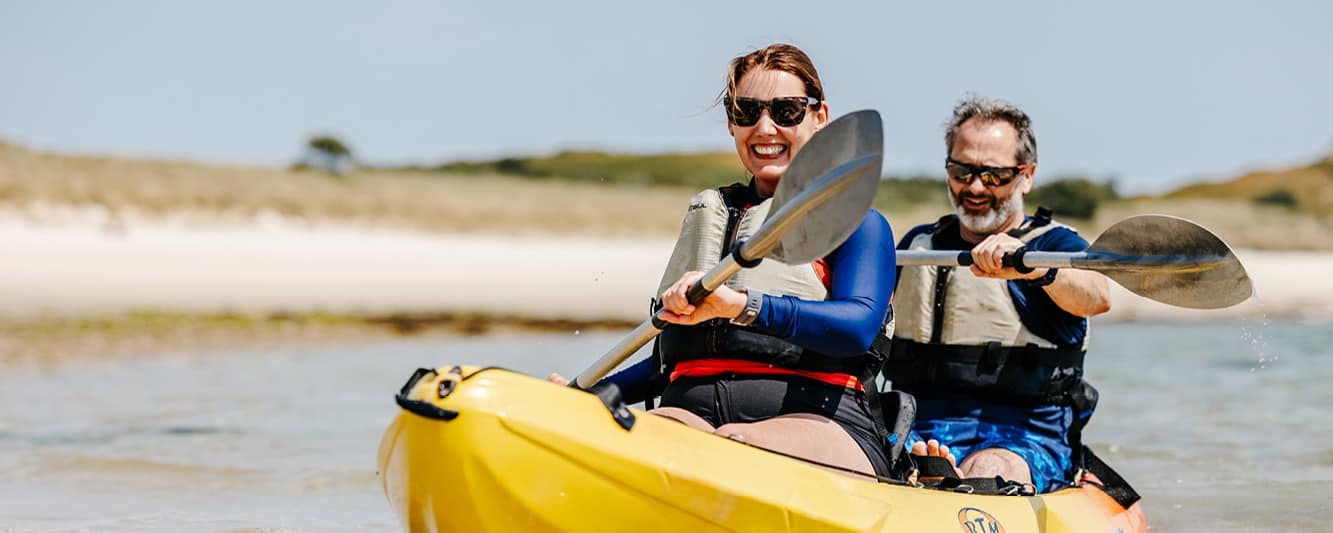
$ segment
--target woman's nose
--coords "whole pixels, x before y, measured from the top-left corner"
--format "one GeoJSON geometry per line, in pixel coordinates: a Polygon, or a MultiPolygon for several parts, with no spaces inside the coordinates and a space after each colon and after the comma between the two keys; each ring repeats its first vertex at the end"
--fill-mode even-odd
{"type": "Polygon", "coordinates": [[[777,133],[777,126],[768,111],[766,109],[761,115],[755,127],[757,133],[768,135],[773,135],[777,133]]]}

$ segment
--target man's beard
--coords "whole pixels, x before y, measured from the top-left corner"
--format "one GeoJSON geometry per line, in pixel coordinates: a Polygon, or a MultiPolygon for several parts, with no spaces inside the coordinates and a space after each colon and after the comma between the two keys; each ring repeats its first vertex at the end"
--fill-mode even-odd
{"type": "MultiPolygon", "coordinates": [[[[981,214],[972,214],[963,209],[961,199],[950,190],[948,195],[962,226],[970,232],[981,235],[990,235],[1001,229],[1016,213],[1021,214],[1024,210],[1022,195],[1014,191],[1008,198],[981,214]]],[[[994,201],[994,196],[988,198],[994,201]]]]}

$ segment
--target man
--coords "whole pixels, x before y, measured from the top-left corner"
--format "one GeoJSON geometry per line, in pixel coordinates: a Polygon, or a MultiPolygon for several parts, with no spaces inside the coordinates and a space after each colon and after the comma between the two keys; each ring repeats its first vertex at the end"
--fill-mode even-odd
{"type": "Polygon", "coordinates": [[[955,214],[913,229],[899,242],[898,249],[971,250],[972,267],[902,267],[892,306],[897,322],[884,374],[894,388],[914,394],[918,409],[912,438],[914,454],[962,459],[957,465],[961,477],[1001,478],[1033,486],[1036,492],[1047,492],[1070,482],[1081,424],[1091,412],[1090,391],[1081,380],[1088,317],[1110,310],[1107,279],[1093,271],[1040,268],[1024,271],[1002,265],[1004,256],[1027,251],[1082,251],[1089,245],[1070,228],[1051,221],[1048,212],[1040,209],[1036,217],[1025,217],[1023,196],[1031,191],[1037,163],[1036,141],[1027,114],[1007,102],[970,96],[956,106],[946,132],[948,192],[955,214]]]}

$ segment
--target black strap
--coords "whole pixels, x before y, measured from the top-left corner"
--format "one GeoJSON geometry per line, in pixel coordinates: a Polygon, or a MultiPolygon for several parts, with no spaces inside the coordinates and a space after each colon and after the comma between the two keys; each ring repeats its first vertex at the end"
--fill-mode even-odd
{"type": "Polygon", "coordinates": [[[1097,476],[1101,482],[1101,490],[1123,507],[1127,509],[1140,500],[1141,496],[1120,475],[1093,453],[1091,449],[1084,447],[1082,453],[1086,470],[1097,476]]]}
{"type": "Polygon", "coordinates": [[[1015,481],[1007,480],[999,476],[990,477],[960,478],[954,465],[943,457],[912,455],[912,460],[916,463],[918,479],[930,478],[931,481],[922,483],[924,487],[978,494],[1030,495],[1034,492],[1031,487],[1015,481]]]}
{"type": "Polygon", "coordinates": [[[896,337],[892,343],[883,375],[892,382],[895,389],[963,392],[976,393],[997,401],[1009,401],[1024,404],[1046,404],[1065,405],[1069,403],[1068,393],[1081,382],[1084,350],[1069,348],[1044,348],[1033,345],[1021,346],[1003,346],[996,342],[979,345],[953,345],[920,343],[896,337]]]}
{"type": "Polygon", "coordinates": [[[932,316],[931,344],[940,344],[942,337],[943,323],[945,316],[945,309],[948,280],[953,268],[949,266],[939,266],[937,269],[932,316]]]}
{"type": "MultiPolygon", "coordinates": [[[[410,398],[409,394],[419,381],[427,376],[437,375],[436,369],[418,368],[395,396],[395,402],[403,409],[423,417],[445,421],[453,420],[459,416],[459,411],[442,408],[430,402],[410,398]]],[[[458,379],[447,379],[442,381],[436,391],[437,397],[442,399],[450,395],[461,378],[461,367],[455,366],[446,372],[458,379]]]]}
{"type": "Polygon", "coordinates": [[[625,403],[618,386],[609,382],[601,382],[592,387],[587,391],[597,396],[610,413],[612,417],[624,430],[629,431],[636,422],[636,418],[625,403]]]}
{"type": "Polygon", "coordinates": [[[943,457],[933,456],[913,455],[912,458],[916,465],[919,478],[924,478],[959,479],[955,465],[943,457]]]}
{"type": "Polygon", "coordinates": [[[1085,449],[1082,443],[1082,432],[1094,412],[1099,399],[1099,392],[1085,380],[1081,380],[1079,384],[1070,391],[1069,396],[1074,418],[1067,435],[1072,453],[1072,463],[1075,468],[1085,468],[1083,453],[1085,449]]]}
{"type": "Polygon", "coordinates": [[[685,360],[715,358],[744,359],[774,364],[787,368],[823,372],[836,372],[860,377],[870,363],[877,367],[882,363],[872,360],[877,357],[869,352],[862,357],[835,357],[802,347],[788,340],[766,334],[754,329],[733,325],[721,320],[692,326],[672,326],[664,329],[657,339],[663,364],[670,366],[685,360]]]}
{"type": "Polygon", "coordinates": [[[905,480],[912,467],[910,451],[905,447],[916,415],[916,401],[912,395],[900,390],[891,390],[879,394],[880,413],[884,418],[886,434],[886,454],[890,461],[890,476],[898,479],[905,480]],[[883,414],[892,413],[892,420],[883,414]]]}
{"type": "Polygon", "coordinates": [[[1039,205],[1031,221],[1007,232],[1009,236],[1020,239],[1027,234],[1032,231],[1052,223],[1052,210],[1044,206],[1039,205]]]}

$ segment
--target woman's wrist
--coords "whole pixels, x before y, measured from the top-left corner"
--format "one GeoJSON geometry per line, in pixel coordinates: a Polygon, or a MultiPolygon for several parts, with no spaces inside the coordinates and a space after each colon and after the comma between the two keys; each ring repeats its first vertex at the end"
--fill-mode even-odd
{"type": "Polygon", "coordinates": [[[758,316],[762,303],[762,293],[753,289],[747,288],[742,291],[735,291],[739,295],[744,296],[740,303],[740,308],[732,317],[730,321],[732,325],[744,326],[748,326],[752,324],[758,316]]]}

